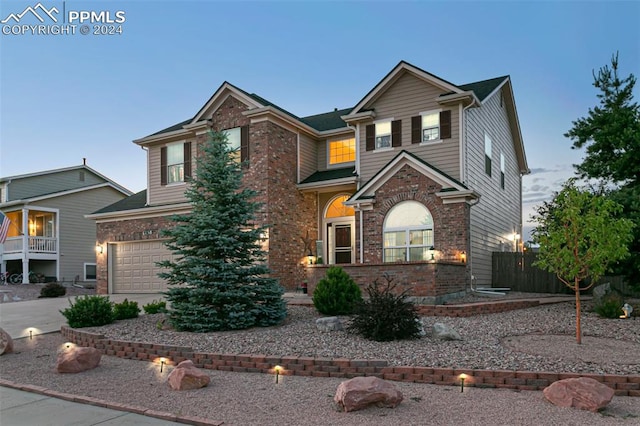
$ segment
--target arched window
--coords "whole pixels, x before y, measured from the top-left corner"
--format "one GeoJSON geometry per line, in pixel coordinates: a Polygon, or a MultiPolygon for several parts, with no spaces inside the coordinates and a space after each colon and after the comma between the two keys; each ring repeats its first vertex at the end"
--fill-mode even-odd
{"type": "Polygon", "coordinates": [[[396,205],[388,212],[384,222],[383,232],[384,240],[384,262],[413,261],[430,260],[433,247],[433,218],[428,209],[420,203],[415,201],[405,201],[396,205]]]}
{"type": "Polygon", "coordinates": [[[355,211],[353,207],[347,206],[343,204],[351,197],[348,195],[344,195],[334,199],[331,203],[327,208],[325,217],[328,218],[340,217],[351,216],[355,216],[355,211]]]}

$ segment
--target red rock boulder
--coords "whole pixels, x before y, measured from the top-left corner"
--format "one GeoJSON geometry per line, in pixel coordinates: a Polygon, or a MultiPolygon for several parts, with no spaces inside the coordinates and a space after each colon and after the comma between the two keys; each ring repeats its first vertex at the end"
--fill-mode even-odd
{"type": "Polygon", "coordinates": [[[73,347],[66,349],[59,353],[56,365],[56,371],[60,373],[76,373],[92,369],[99,365],[101,358],[101,354],[99,350],[89,347],[85,347],[73,346],[73,347]]]}
{"type": "Polygon", "coordinates": [[[0,355],[11,353],[13,352],[13,341],[11,337],[6,331],[1,328],[0,329],[0,355]]]}
{"type": "Polygon", "coordinates": [[[346,412],[359,410],[374,404],[379,407],[386,407],[395,408],[403,399],[402,393],[398,390],[394,384],[375,377],[357,377],[343,382],[338,387],[334,399],[338,406],[346,412]]]}
{"type": "Polygon", "coordinates": [[[179,363],[173,371],[169,374],[168,379],[169,386],[174,390],[188,390],[206,387],[210,382],[210,377],[196,367],[191,360],[186,360],[179,363]]]}
{"type": "Polygon", "coordinates": [[[614,395],[614,390],[607,386],[593,379],[581,377],[582,378],[573,378],[556,381],[542,391],[546,399],[555,405],[563,407],[573,407],[594,412],[596,412],[606,407],[614,395]]]}

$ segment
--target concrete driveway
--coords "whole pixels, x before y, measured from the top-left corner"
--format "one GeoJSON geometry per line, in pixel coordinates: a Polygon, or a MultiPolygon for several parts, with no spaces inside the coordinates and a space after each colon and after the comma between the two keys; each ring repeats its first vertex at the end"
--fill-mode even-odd
{"type": "MultiPolygon", "coordinates": [[[[34,334],[40,334],[54,332],[58,332],[61,326],[66,324],[66,320],[60,311],[70,306],[69,301],[75,299],[72,297],[62,297],[58,298],[47,298],[18,302],[0,304],[0,327],[4,329],[13,339],[17,338],[24,337],[29,335],[29,329],[32,328],[34,334]]],[[[130,301],[136,301],[141,309],[143,305],[147,304],[155,300],[164,300],[163,294],[115,294],[108,296],[110,300],[117,303],[122,301],[126,298],[130,301]]]]}

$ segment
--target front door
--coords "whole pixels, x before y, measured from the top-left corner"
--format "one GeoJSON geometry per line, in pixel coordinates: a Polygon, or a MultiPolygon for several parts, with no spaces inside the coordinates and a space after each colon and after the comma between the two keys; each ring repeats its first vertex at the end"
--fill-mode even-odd
{"type": "Polygon", "coordinates": [[[329,264],[350,264],[353,260],[353,243],[354,239],[353,230],[353,223],[349,222],[333,222],[327,224],[327,229],[329,256],[329,264]]]}

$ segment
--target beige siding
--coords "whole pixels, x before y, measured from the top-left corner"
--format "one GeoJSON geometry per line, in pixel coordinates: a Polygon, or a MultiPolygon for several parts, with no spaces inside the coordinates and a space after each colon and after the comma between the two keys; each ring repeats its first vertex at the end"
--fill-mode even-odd
{"type": "Polygon", "coordinates": [[[327,139],[323,139],[319,141],[317,151],[317,170],[322,171],[327,170],[328,166],[328,150],[327,139]]]}
{"type": "Polygon", "coordinates": [[[318,144],[316,140],[305,134],[299,133],[300,149],[300,181],[304,180],[312,174],[317,171],[318,144]]]}
{"type": "Polygon", "coordinates": [[[452,177],[460,179],[459,134],[459,114],[457,106],[440,106],[436,100],[444,91],[410,74],[404,74],[379,98],[370,107],[375,109],[376,121],[387,119],[402,120],[402,147],[396,147],[391,150],[379,152],[371,151],[366,151],[366,124],[372,123],[363,123],[360,127],[361,175],[363,183],[368,180],[402,150],[411,152],[452,177]],[[422,112],[442,109],[451,109],[451,122],[452,138],[445,140],[441,143],[421,146],[417,144],[411,145],[411,117],[418,115],[422,112]]]}
{"type": "Polygon", "coordinates": [[[481,195],[479,203],[471,208],[471,253],[472,271],[478,285],[491,285],[492,259],[492,251],[515,251],[515,242],[509,239],[514,232],[521,233],[522,210],[521,205],[521,179],[517,163],[512,136],[507,116],[506,107],[500,106],[500,93],[496,93],[480,108],[474,108],[467,111],[467,121],[466,168],[467,178],[465,183],[481,195]],[[492,141],[492,173],[490,178],[485,172],[484,135],[486,131],[492,141]],[[500,152],[505,156],[505,190],[500,188],[500,152]]]}
{"type": "MultiPolygon", "coordinates": [[[[148,172],[149,182],[148,187],[149,205],[156,205],[186,202],[184,193],[187,188],[186,183],[180,183],[161,186],[161,172],[160,168],[161,154],[161,150],[166,144],[151,146],[148,152],[148,172]]],[[[195,162],[197,148],[194,139],[191,146],[192,154],[192,171],[195,172],[196,167],[195,162]]]]}
{"type": "Polygon", "coordinates": [[[42,175],[16,179],[9,184],[9,201],[29,198],[45,194],[49,194],[66,190],[70,190],[102,183],[106,181],[85,169],[76,169],[42,175]]]}
{"type": "MultiPolygon", "coordinates": [[[[88,191],[80,192],[50,199],[45,201],[38,202],[37,206],[59,209],[59,227],[58,231],[60,260],[60,280],[71,281],[78,275],[82,281],[84,275],[84,263],[96,263],[96,254],[95,250],[96,240],[96,224],[94,220],[84,218],[84,215],[92,213],[123,198],[121,193],[109,187],[105,187],[88,191]]],[[[29,208],[38,209],[35,205],[29,208]]]]}

